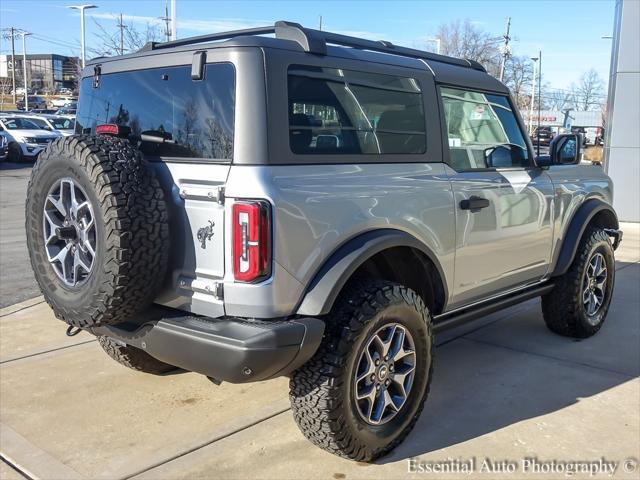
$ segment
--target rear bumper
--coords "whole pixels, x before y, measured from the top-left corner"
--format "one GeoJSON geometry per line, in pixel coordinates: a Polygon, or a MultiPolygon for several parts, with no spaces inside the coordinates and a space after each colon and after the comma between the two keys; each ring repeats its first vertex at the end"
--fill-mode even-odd
{"type": "Polygon", "coordinates": [[[312,357],[319,345],[324,331],[324,322],[316,318],[300,318],[283,321],[264,321],[233,318],[213,319],[204,317],[167,315],[167,309],[157,309],[166,315],[139,325],[106,326],[91,329],[92,333],[111,337],[116,340],[141,349],[157,359],[183,369],[203,374],[216,380],[237,383],[255,382],[287,374],[299,367],[312,357]]]}

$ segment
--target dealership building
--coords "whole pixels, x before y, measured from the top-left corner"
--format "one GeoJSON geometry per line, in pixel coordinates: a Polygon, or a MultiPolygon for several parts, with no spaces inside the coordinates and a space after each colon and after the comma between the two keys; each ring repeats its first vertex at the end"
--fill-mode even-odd
{"type": "MultiPolygon", "coordinates": [[[[71,57],[54,54],[30,54],[26,55],[27,76],[29,88],[39,91],[50,93],[56,92],[62,88],[74,88],[77,83],[79,68],[79,59],[76,57],[71,57]]],[[[10,80],[12,75],[12,55],[0,55],[0,78],[6,78],[10,80]]],[[[24,83],[23,77],[24,73],[22,55],[15,55],[15,72],[16,88],[23,87],[24,83]]]]}
{"type": "Polygon", "coordinates": [[[640,24],[640,2],[636,0],[617,0],[616,5],[609,85],[607,131],[605,142],[604,166],[607,172],[614,182],[614,206],[621,221],[640,222],[640,36],[637,29],[640,24]]]}

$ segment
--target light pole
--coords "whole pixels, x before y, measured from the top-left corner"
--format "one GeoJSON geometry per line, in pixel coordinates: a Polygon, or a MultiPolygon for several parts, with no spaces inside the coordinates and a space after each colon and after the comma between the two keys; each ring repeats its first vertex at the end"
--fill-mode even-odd
{"type": "Polygon", "coordinates": [[[26,36],[31,34],[23,31],[19,33],[22,35],[23,60],[23,66],[24,88],[24,94],[25,102],[24,104],[25,112],[28,112],[29,108],[28,103],[28,91],[27,68],[26,44],[26,36]]]}
{"type": "Polygon", "coordinates": [[[534,64],[533,67],[533,76],[531,96],[529,119],[528,126],[530,136],[533,132],[532,128],[533,122],[533,112],[535,100],[536,78],[536,69],[537,65],[538,57],[530,57],[534,64]]]}
{"type": "Polygon", "coordinates": [[[432,38],[427,38],[426,41],[435,43],[436,45],[436,53],[439,54],[440,54],[441,46],[441,41],[440,37],[434,37],[432,38]]]}
{"type": "Polygon", "coordinates": [[[81,63],[83,69],[85,66],[85,10],[88,9],[97,8],[97,5],[87,4],[79,5],[70,6],[67,8],[78,10],[80,11],[81,29],[81,63]]]}
{"type": "Polygon", "coordinates": [[[177,38],[177,13],[176,0],[171,0],[171,40],[176,40],[177,38]]]}

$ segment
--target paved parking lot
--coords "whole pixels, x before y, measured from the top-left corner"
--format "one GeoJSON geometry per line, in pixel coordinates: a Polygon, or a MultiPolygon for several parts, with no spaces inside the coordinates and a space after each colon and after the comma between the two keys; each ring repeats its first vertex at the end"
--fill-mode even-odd
{"type": "MultiPolygon", "coordinates": [[[[617,255],[617,275],[615,295],[607,323],[596,337],[581,341],[554,336],[543,326],[538,299],[492,315],[438,337],[434,380],[428,404],[414,431],[398,449],[375,464],[352,463],[323,452],[306,441],[294,425],[289,409],[286,379],[247,385],[215,384],[194,373],[174,373],[158,377],[132,372],[109,359],[88,333],[69,338],[40,297],[0,309],[0,477],[6,479],[137,478],[160,479],[194,478],[239,479],[309,478],[328,479],[416,477],[408,471],[411,457],[423,462],[476,459],[476,469],[485,458],[498,462],[535,457],[541,461],[621,461],[640,458],[640,314],[640,225],[624,225],[625,240],[617,255]]],[[[15,270],[26,270],[25,250],[20,248],[18,224],[5,228],[3,205],[2,268],[15,262],[15,270]],[[5,231],[13,240],[5,243],[5,231]]],[[[484,472],[484,478],[513,478],[523,475],[519,469],[512,473],[484,472]]],[[[3,170],[2,186],[26,180],[25,172],[20,169],[8,181],[3,170]]],[[[614,478],[638,478],[639,470],[625,472],[621,463],[614,478]]],[[[437,475],[446,478],[470,478],[462,474],[437,475]]],[[[538,475],[534,478],[558,478],[558,475],[538,475]]]]}
{"type": "Polygon", "coordinates": [[[0,304],[0,308],[34,297],[40,293],[34,278],[29,264],[24,227],[24,209],[25,195],[31,171],[31,164],[16,164],[0,162],[0,304]]]}

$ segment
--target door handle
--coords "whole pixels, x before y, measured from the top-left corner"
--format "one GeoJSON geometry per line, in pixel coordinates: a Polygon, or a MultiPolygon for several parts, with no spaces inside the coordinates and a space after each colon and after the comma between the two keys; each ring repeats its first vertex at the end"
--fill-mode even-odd
{"type": "Polygon", "coordinates": [[[473,213],[480,211],[482,208],[486,208],[490,205],[490,201],[484,198],[475,196],[471,196],[470,198],[462,200],[460,203],[460,208],[463,210],[469,210],[473,213]]]}

